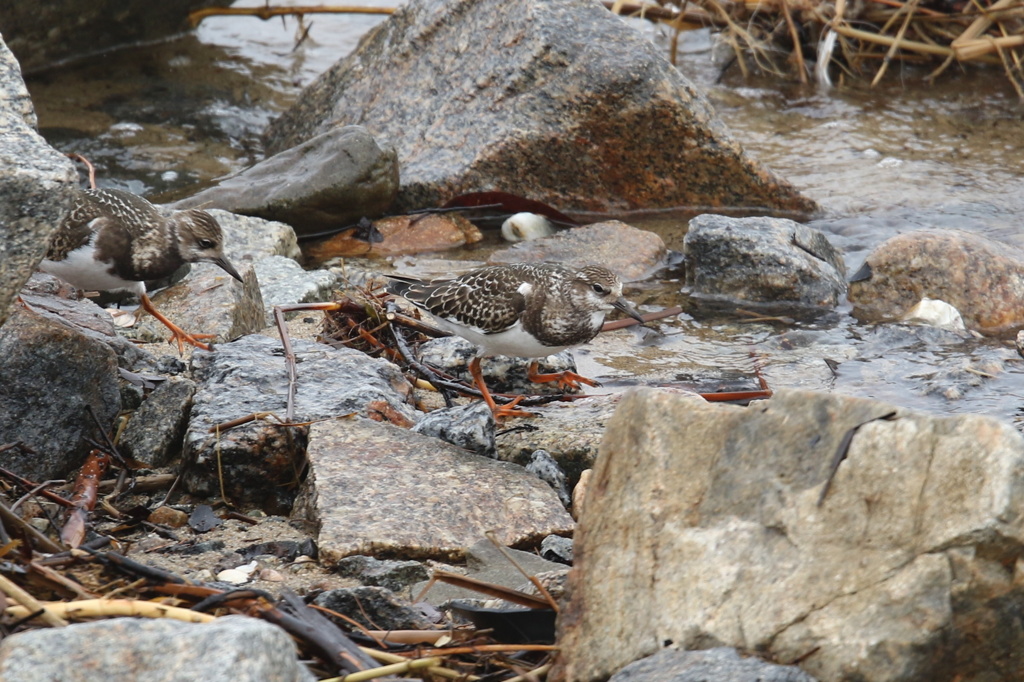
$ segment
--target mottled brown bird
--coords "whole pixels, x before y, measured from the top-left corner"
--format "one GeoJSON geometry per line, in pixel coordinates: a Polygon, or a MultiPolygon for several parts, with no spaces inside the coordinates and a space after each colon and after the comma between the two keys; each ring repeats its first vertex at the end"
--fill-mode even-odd
{"type": "MultiPolygon", "coordinates": [[[[480,366],[481,358],[497,355],[532,358],[545,357],[592,340],[602,328],[606,314],[615,308],[642,322],[636,309],[622,297],[622,281],[605,267],[589,266],[577,269],[555,264],[534,264],[519,263],[484,267],[455,278],[426,281],[390,274],[389,293],[401,296],[433,317],[441,328],[466,339],[478,347],[478,353],[469,366],[474,382],[497,417],[530,415],[513,407],[519,401],[498,407],[485,385],[480,366]]],[[[557,382],[560,387],[579,388],[580,383],[598,384],[573,372],[537,374],[537,361],[529,365],[528,378],[535,382],[557,382]]]]}
{"type": "Polygon", "coordinates": [[[213,336],[208,334],[189,334],[173,323],[156,309],[146,292],[145,281],[168,277],[185,263],[206,262],[216,264],[237,280],[243,279],[223,255],[224,237],[220,226],[209,212],[197,209],[176,211],[165,217],[148,200],[129,192],[111,189],[91,189],[79,191],[72,209],[53,236],[49,250],[40,268],[83,290],[112,291],[127,291],[140,296],[143,308],[170,329],[181,352],[184,342],[209,351],[209,346],[197,340],[213,336]]]}

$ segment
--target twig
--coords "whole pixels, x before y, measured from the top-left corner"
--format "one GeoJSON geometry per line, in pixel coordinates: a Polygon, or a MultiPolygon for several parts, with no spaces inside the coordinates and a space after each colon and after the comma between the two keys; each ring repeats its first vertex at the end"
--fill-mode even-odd
{"type": "Polygon", "coordinates": [[[25,521],[0,501],[0,519],[6,526],[18,528],[23,533],[30,538],[35,546],[41,551],[49,553],[58,553],[64,551],[65,548],[52,541],[30,524],[25,521]]]}
{"type": "Polygon", "coordinates": [[[50,610],[22,588],[4,576],[0,574],[0,590],[23,606],[17,607],[8,607],[5,611],[13,617],[23,617],[33,613],[40,612],[39,617],[50,626],[61,627],[68,625],[67,621],[62,618],[56,610],[50,610]]]}
{"type": "Polygon", "coordinates": [[[279,16],[296,16],[301,17],[307,14],[327,13],[350,14],[370,14],[389,15],[396,11],[392,8],[382,7],[335,6],[318,5],[314,6],[274,7],[267,5],[258,7],[242,8],[231,7],[227,8],[210,8],[197,10],[190,13],[188,17],[190,25],[194,28],[200,24],[204,19],[214,16],[251,16],[266,20],[279,16]]]}

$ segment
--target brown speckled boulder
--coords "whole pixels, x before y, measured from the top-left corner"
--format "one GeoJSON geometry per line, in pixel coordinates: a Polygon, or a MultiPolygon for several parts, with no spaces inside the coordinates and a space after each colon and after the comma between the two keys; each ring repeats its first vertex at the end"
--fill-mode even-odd
{"type": "Polygon", "coordinates": [[[1024,254],[1017,248],[973,234],[948,230],[912,232],[896,236],[879,245],[866,259],[865,267],[852,278],[848,296],[854,307],[853,314],[860,319],[870,321],[901,319],[922,297],[943,300],[958,309],[968,327],[985,334],[1000,334],[1024,327],[1024,254]]]}
{"type": "Polygon", "coordinates": [[[295,106],[270,125],[265,137],[269,154],[304,142],[335,124],[364,125],[375,137],[388,141],[398,152],[402,172],[397,209],[432,205],[470,191],[505,190],[570,210],[604,211],[689,205],[766,207],[802,211],[814,211],[814,203],[744,155],[699,91],[666,60],[664,52],[593,0],[413,0],[368,35],[350,56],[336,64],[303,92],[295,106]]]}

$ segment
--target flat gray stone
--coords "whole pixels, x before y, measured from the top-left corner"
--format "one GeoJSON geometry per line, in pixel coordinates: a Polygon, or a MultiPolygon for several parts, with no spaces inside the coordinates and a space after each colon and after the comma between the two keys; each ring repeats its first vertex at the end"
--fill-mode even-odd
{"type": "MultiPolygon", "coordinates": [[[[192,265],[192,270],[183,280],[151,296],[151,300],[159,311],[188,333],[214,334],[213,342],[225,342],[262,330],[267,326],[266,312],[258,282],[253,267],[247,264],[237,264],[236,268],[244,280],[240,283],[214,264],[200,263],[192,265]]],[[[147,342],[165,342],[170,336],[169,330],[149,314],[142,314],[135,327],[119,330],[126,335],[147,342]]]]}
{"type": "Polygon", "coordinates": [[[100,677],[107,682],[136,682],[140,680],[168,682],[313,682],[316,678],[299,662],[293,640],[283,629],[258,619],[244,616],[226,616],[211,623],[197,624],[168,619],[117,618],[88,623],[73,624],[63,628],[36,629],[11,635],[0,641],[0,678],[7,682],[38,682],[42,680],[61,680],[65,682],[94,682],[100,677]]]}
{"type": "MultiPolygon", "coordinates": [[[[291,226],[284,223],[255,217],[237,214],[216,208],[205,208],[219,223],[225,236],[225,254],[231,263],[237,266],[247,262],[255,263],[269,256],[282,256],[296,260],[302,258],[295,231],[291,226]]],[[[171,210],[169,206],[163,210],[171,210]]]]}
{"type": "Polygon", "coordinates": [[[330,565],[353,553],[409,558],[433,558],[451,561],[463,559],[468,547],[484,538],[484,532],[494,531],[498,541],[511,546],[538,543],[549,533],[569,534],[574,524],[549,487],[517,466],[481,457],[424,435],[365,419],[354,418],[316,423],[310,428],[308,453],[309,471],[293,515],[316,523],[320,529],[318,541],[321,562],[330,565]]]}
{"type": "Polygon", "coordinates": [[[376,217],[388,209],[398,189],[399,173],[395,150],[380,146],[366,129],[360,126],[335,126],[296,146],[283,150],[245,170],[221,180],[217,185],[176,203],[175,208],[212,206],[233,212],[283,222],[293,226],[299,234],[310,234],[356,223],[362,217],[376,217]]]}
{"type": "MultiPolygon", "coordinates": [[[[468,548],[465,558],[467,575],[478,580],[528,592],[535,592],[533,587],[523,590],[524,576],[509,559],[506,552],[519,567],[529,575],[537,575],[564,570],[566,565],[542,559],[534,553],[507,548],[502,552],[491,541],[484,539],[468,548]]],[[[436,581],[423,598],[429,603],[440,606],[446,602],[458,599],[476,599],[485,598],[479,592],[436,581]]],[[[413,586],[413,593],[418,595],[426,587],[427,581],[413,586]]]]}

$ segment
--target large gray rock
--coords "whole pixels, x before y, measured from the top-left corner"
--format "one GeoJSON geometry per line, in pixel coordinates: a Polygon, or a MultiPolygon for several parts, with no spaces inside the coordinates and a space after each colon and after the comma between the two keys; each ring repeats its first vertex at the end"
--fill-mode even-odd
{"type": "Polygon", "coordinates": [[[229,6],[231,0],[169,0],[155,4],[147,0],[58,0],[41,3],[31,0],[6,0],[0,20],[0,31],[7,37],[11,49],[18,57],[27,72],[38,71],[61,61],[92,55],[110,49],[168,37],[185,31],[189,28],[187,16],[193,10],[211,6],[229,6]]]}
{"type": "Polygon", "coordinates": [[[1022,679],[1024,667],[1016,653],[1024,644],[1024,634],[1012,625],[1024,594],[1015,568],[1024,548],[1024,438],[1009,425],[977,414],[940,417],[899,410],[894,421],[876,421],[895,408],[875,401],[789,390],[745,408],[704,403],[699,398],[642,388],[625,395],[606,432],[575,539],[571,599],[560,617],[563,675],[574,682],[603,679],[632,660],[654,653],[668,639],[683,649],[723,645],[798,664],[807,672],[823,680],[922,681],[944,679],[1022,679]],[[822,506],[816,506],[835,452],[849,429],[873,419],[857,430],[822,506]]]}
{"type": "Polygon", "coordinates": [[[764,217],[739,218],[708,214],[691,219],[684,241],[684,251],[687,260],[686,282],[694,294],[744,303],[789,304],[810,307],[831,308],[839,303],[846,291],[845,268],[841,255],[820,231],[790,220],[764,217]]]}
{"type": "MultiPolygon", "coordinates": [[[[304,467],[306,438],[304,427],[283,428],[273,422],[284,419],[286,411],[287,372],[280,341],[259,335],[250,335],[231,343],[218,345],[212,353],[197,351],[193,356],[194,376],[199,385],[194,399],[191,419],[185,437],[184,459],[187,466],[183,481],[190,491],[203,495],[219,494],[221,480],[231,502],[262,508],[273,513],[288,513],[294,500],[297,478],[304,467]],[[256,413],[273,413],[266,421],[258,420],[216,433],[212,427],[256,413]]],[[[405,401],[411,389],[398,367],[384,360],[371,358],[358,351],[295,339],[291,340],[297,357],[296,422],[335,418],[353,413],[374,414],[379,406],[412,422],[417,417],[405,401]]]]}
{"type": "MultiPolygon", "coordinates": [[[[0,38],[0,326],[6,320],[11,302],[45,255],[51,235],[71,205],[78,177],[70,161],[47,144],[35,130],[37,122],[33,107],[21,76],[20,68],[12,53],[0,38]]],[[[0,18],[0,29],[7,33],[6,20],[11,8],[5,7],[0,18]]],[[[39,14],[39,8],[33,3],[24,3],[34,7],[33,12],[39,14]]]]}
{"type": "Polygon", "coordinates": [[[8,682],[36,682],[40,680],[61,680],[65,682],[93,682],[100,678],[109,682],[134,682],[142,679],[163,682],[193,682],[200,679],[209,682],[313,682],[316,678],[298,661],[294,643],[285,630],[257,619],[243,616],[227,616],[205,624],[186,623],[169,619],[119,618],[58,628],[32,630],[8,636],[0,644],[0,678],[8,682]]]}
{"type": "Polygon", "coordinates": [[[398,190],[399,172],[395,150],[388,148],[382,149],[368,132],[360,126],[336,126],[301,144],[278,153],[241,172],[219,181],[217,185],[174,204],[174,208],[211,207],[289,224],[300,234],[311,234],[356,223],[361,217],[377,217],[390,206],[398,190]]]}
{"type": "Polygon", "coordinates": [[[741,658],[735,649],[720,647],[714,649],[695,651],[682,651],[675,649],[667,649],[629,665],[611,677],[608,682],[815,682],[815,679],[795,666],[782,666],[754,658],[741,658]]]}
{"type": "Polygon", "coordinates": [[[924,297],[945,301],[959,310],[968,328],[987,334],[999,334],[1024,327],[1024,253],[1018,248],[980,235],[950,230],[929,230],[911,232],[890,238],[874,249],[868,256],[862,269],[851,280],[849,298],[854,305],[853,313],[862,320],[871,321],[900,319],[924,297]]]}
{"type": "Polygon", "coordinates": [[[368,34],[350,56],[335,65],[302,93],[297,104],[269,126],[265,139],[270,154],[296,146],[340,123],[362,125],[398,150],[403,176],[396,209],[433,205],[460,194],[480,190],[504,190],[569,209],[603,211],[688,205],[758,206],[811,211],[815,204],[745,156],[698,90],[669,63],[663,52],[593,0],[413,0],[368,34]]]}
{"type": "Polygon", "coordinates": [[[550,487],[517,466],[481,457],[431,437],[370,420],[352,419],[320,422],[311,426],[308,447],[309,470],[293,515],[315,522],[319,528],[319,559],[328,566],[353,554],[380,554],[393,557],[458,560],[464,557],[468,547],[484,538],[485,532],[494,531],[497,541],[510,546],[538,543],[549,533],[568,534],[574,525],[550,487]]]}
{"type": "MultiPolygon", "coordinates": [[[[0,453],[0,465],[36,481],[61,478],[81,463],[92,447],[85,439],[98,437],[94,421],[87,410],[90,406],[103,426],[109,426],[121,408],[117,355],[107,343],[50,313],[18,308],[0,331],[0,444],[20,443],[23,447],[16,447],[0,453]]],[[[94,321],[99,325],[105,321],[98,317],[94,321]]],[[[83,306],[96,307],[87,301],[83,306]]]]}

